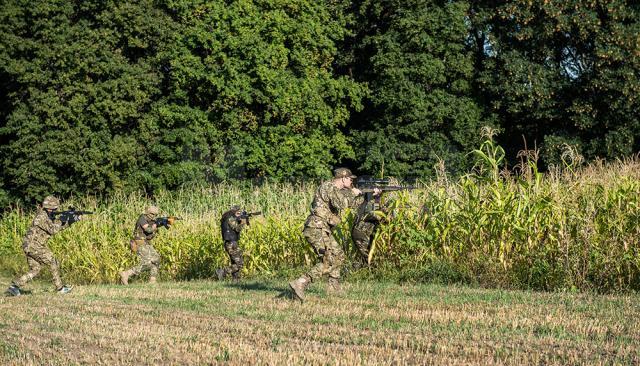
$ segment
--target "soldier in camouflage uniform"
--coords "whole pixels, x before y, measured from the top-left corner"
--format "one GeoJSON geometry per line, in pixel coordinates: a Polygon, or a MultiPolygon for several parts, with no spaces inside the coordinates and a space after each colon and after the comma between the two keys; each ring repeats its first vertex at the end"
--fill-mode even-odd
{"type": "Polygon", "coordinates": [[[59,200],[52,196],[48,196],[43,200],[42,209],[38,211],[23,241],[22,248],[26,256],[29,268],[29,272],[13,281],[12,285],[7,290],[7,294],[13,296],[17,296],[21,295],[20,288],[39,274],[43,265],[49,266],[50,270],[56,290],[60,293],[68,293],[72,287],[63,285],[59,271],[59,264],[46,244],[50,237],[62,230],[68,227],[53,217],[53,213],[59,208],[60,204],[59,200]]]}
{"type": "Polygon", "coordinates": [[[386,221],[385,215],[388,210],[388,205],[381,205],[379,199],[375,198],[368,200],[360,199],[358,202],[358,208],[351,233],[352,238],[360,257],[359,267],[368,265],[368,261],[371,241],[375,231],[379,224],[386,221]]]}
{"type": "Polygon", "coordinates": [[[221,227],[222,237],[224,241],[224,248],[230,258],[231,263],[229,267],[217,269],[216,274],[219,280],[222,280],[229,275],[231,275],[234,281],[239,281],[243,265],[242,250],[238,247],[238,242],[240,238],[240,232],[247,226],[247,220],[240,217],[242,213],[239,206],[233,206],[231,209],[223,214],[221,220],[221,227]]]}
{"type": "Polygon", "coordinates": [[[312,247],[317,256],[317,262],[311,270],[299,278],[288,283],[295,297],[302,301],[304,297],[304,292],[310,283],[319,280],[324,275],[328,275],[329,290],[333,292],[339,291],[340,270],[345,258],[344,252],[333,236],[332,231],[340,223],[342,211],[348,207],[353,207],[355,197],[361,196],[361,191],[351,186],[355,177],[348,168],[339,168],[334,171],[333,180],[323,182],[315,192],[311,207],[311,212],[304,225],[303,234],[306,240],[312,247]]]}
{"type": "Polygon", "coordinates": [[[123,285],[128,285],[129,278],[134,275],[138,275],[147,270],[150,272],[149,283],[156,283],[160,264],[160,255],[153,247],[150,242],[156,236],[158,228],[155,220],[158,216],[160,210],[155,206],[149,206],[136,222],[133,234],[133,238],[130,242],[131,250],[136,253],[139,259],[139,264],[128,270],[120,272],[120,280],[123,285]]]}

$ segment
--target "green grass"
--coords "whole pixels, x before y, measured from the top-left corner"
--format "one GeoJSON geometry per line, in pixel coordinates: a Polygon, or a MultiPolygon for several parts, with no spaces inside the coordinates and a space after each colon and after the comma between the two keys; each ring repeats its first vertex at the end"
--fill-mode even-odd
{"type": "Polygon", "coordinates": [[[18,298],[0,297],[0,327],[3,335],[0,345],[0,363],[5,364],[186,364],[207,364],[218,362],[237,364],[405,364],[499,365],[546,364],[632,365],[640,363],[640,327],[636,321],[640,316],[640,295],[602,295],[587,293],[554,293],[485,289],[474,287],[363,281],[346,283],[344,295],[328,296],[322,283],[313,285],[304,304],[293,301],[288,297],[286,280],[253,278],[240,283],[202,281],[164,282],[154,286],[135,284],[131,286],[99,285],[78,286],[68,295],[55,294],[48,283],[37,281],[31,285],[32,293],[18,298]]]}

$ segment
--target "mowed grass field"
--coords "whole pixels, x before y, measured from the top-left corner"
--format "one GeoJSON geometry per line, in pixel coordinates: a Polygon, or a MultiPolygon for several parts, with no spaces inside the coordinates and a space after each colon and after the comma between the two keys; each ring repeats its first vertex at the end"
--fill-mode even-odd
{"type": "Polygon", "coordinates": [[[324,283],[313,285],[304,304],[289,299],[286,280],[252,280],[239,283],[204,281],[160,283],[152,286],[137,283],[128,287],[112,285],[78,286],[68,296],[54,293],[51,285],[43,281],[32,283],[30,294],[14,298],[0,296],[0,365],[44,364],[49,365],[87,364],[124,365],[295,364],[349,365],[370,364],[499,365],[638,365],[640,359],[640,295],[606,295],[489,290],[469,287],[365,282],[345,284],[345,294],[327,296],[324,283]]]}

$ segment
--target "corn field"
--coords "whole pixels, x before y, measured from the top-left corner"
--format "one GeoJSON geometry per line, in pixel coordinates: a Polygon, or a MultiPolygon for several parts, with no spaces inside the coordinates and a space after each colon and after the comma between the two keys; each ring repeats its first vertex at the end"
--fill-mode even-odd
{"type": "MultiPolygon", "coordinates": [[[[478,163],[472,172],[455,180],[442,173],[435,180],[419,184],[420,189],[391,194],[382,198],[392,200],[388,223],[380,226],[375,234],[369,259],[371,267],[349,273],[355,276],[383,277],[401,280],[463,282],[495,287],[554,290],[584,290],[611,291],[640,289],[639,223],[640,217],[640,162],[637,158],[607,163],[599,162],[583,166],[577,155],[568,154],[564,165],[543,174],[538,171],[535,151],[521,154],[519,165],[510,170],[504,168],[504,151],[489,139],[474,153],[478,163]]],[[[272,275],[311,264],[315,257],[301,234],[315,187],[313,183],[252,185],[223,183],[207,187],[193,187],[158,193],[152,200],[141,194],[115,195],[103,200],[92,197],[73,198],[62,204],[95,212],[51,239],[49,245],[62,263],[63,278],[72,283],[115,283],[118,272],[133,265],[136,259],[127,246],[136,220],[147,205],[155,202],[164,214],[182,217],[170,230],[161,229],[153,243],[162,256],[161,275],[163,279],[191,279],[213,277],[216,268],[228,264],[220,233],[220,215],[235,203],[251,211],[261,210],[265,215],[252,221],[250,227],[242,233],[240,244],[244,251],[246,274],[272,275]]],[[[9,275],[24,271],[27,263],[19,247],[34,214],[18,207],[4,214],[0,221],[0,265],[9,275]]],[[[350,257],[355,256],[349,233],[354,214],[347,212],[344,221],[335,233],[350,257]]]]}

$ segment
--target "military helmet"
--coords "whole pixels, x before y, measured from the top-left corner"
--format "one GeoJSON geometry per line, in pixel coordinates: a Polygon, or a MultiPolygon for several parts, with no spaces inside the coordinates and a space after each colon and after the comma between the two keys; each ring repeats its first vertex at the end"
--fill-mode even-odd
{"type": "Polygon", "coordinates": [[[56,209],[60,206],[60,202],[56,197],[52,196],[48,196],[43,200],[42,207],[46,209],[56,209]]]}
{"type": "Polygon", "coordinates": [[[230,211],[234,211],[235,212],[240,211],[241,207],[238,205],[232,205],[230,209],[230,211]]]}
{"type": "Polygon", "coordinates": [[[334,178],[346,178],[346,177],[350,178],[355,179],[356,177],[351,171],[350,169],[346,168],[338,168],[334,170],[334,178]]]}
{"type": "Polygon", "coordinates": [[[145,211],[145,215],[156,216],[161,212],[157,206],[148,206],[145,211]]]}

